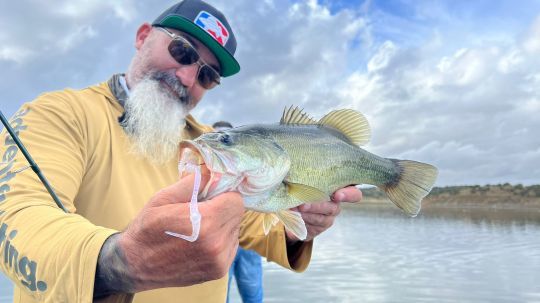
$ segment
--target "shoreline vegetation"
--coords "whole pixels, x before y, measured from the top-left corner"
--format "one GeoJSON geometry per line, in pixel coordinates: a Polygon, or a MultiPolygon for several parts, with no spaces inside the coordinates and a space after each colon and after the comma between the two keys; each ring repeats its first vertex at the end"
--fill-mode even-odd
{"type": "MultiPolygon", "coordinates": [[[[540,209],[540,185],[524,186],[520,184],[516,185],[506,184],[488,185],[453,186],[441,187],[434,187],[428,196],[424,198],[422,204],[423,208],[440,207],[502,208],[540,209]]],[[[370,188],[366,189],[361,189],[363,194],[362,204],[366,203],[368,204],[391,203],[385,195],[383,191],[376,188],[370,188]]]]}

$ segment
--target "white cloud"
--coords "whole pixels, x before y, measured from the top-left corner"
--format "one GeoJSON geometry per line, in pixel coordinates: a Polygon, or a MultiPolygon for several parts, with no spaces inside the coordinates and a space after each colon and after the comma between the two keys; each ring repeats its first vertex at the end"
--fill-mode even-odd
{"type": "Polygon", "coordinates": [[[465,85],[473,85],[483,80],[487,66],[486,61],[489,52],[478,50],[459,49],[452,57],[444,57],[437,66],[440,72],[440,76],[444,78],[441,84],[451,84],[460,86],[465,85]]]}
{"type": "Polygon", "coordinates": [[[7,45],[9,46],[4,46],[0,47],[0,61],[4,60],[7,61],[12,61],[16,63],[20,63],[24,62],[27,58],[31,57],[34,53],[34,52],[28,49],[17,47],[19,46],[11,46],[7,45]]]}
{"type": "Polygon", "coordinates": [[[392,41],[385,41],[381,46],[379,50],[368,62],[367,67],[368,72],[375,72],[382,69],[386,68],[389,64],[389,63],[393,56],[397,53],[398,49],[392,41]]]}
{"type": "Polygon", "coordinates": [[[507,74],[512,72],[516,72],[522,66],[525,61],[524,57],[521,50],[517,49],[512,49],[506,54],[502,56],[498,61],[497,67],[500,72],[504,74],[507,74]]]}
{"type": "Polygon", "coordinates": [[[117,18],[124,22],[130,22],[136,17],[135,1],[131,0],[117,0],[113,1],[91,0],[86,0],[84,1],[60,1],[53,9],[59,14],[74,20],[89,19],[93,19],[107,11],[112,11],[117,18]]]}
{"type": "Polygon", "coordinates": [[[91,38],[95,37],[98,33],[90,26],[81,26],[83,27],[78,27],[60,39],[59,40],[57,45],[62,52],[68,51],[72,48],[86,41],[91,38]]]}
{"type": "Polygon", "coordinates": [[[523,42],[523,46],[524,50],[530,53],[536,53],[540,52],[540,16],[539,16],[530,27],[526,36],[523,42]]]}
{"type": "Polygon", "coordinates": [[[536,56],[527,52],[519,43],[519,34],[515,33],[514,44],[465,45],[456,51],[444,53],[444,49],[433,48],[434,43],[428,42],[415,48],[399,47],[393,40],[382,43],[368,62],[365,70],[350,74],[338,94],[342,106],[348,106],[366,112],[373,129],[373,141],[367,148],[382,155],[420,160],[434,163],[441,168],[440,184],[456,184],[502,182],[539,182],[529,173],[520,172],[516,167],[528,167],[521,160],[526,153],[529,163],[540,164],[539,141],[533,132],[540,126],[540,96],[538,71],[539,61],[536,56]]]}
{"type": "MultiPolygon", "coordinates": [[[[237,57],[242,67],[241,74],[223,80],[223,86],[209,93],[194,113],[206,124],[225,119],[236,125],[258,122],[277,122],[285,105],[297,104],[317,118],[332,109],[344,107],[354,108],[364,113],[372,126],[373,138],[367,149],[383,156],[406,158],[434,163],[441,169],[439,185],[495,182],[532,183],[540,168],[540,141],[535,134],[540,125],[540,61],[540,19],[481,15],[467,5],[456,7],[452,1],[402,1],[407,11],[385,11],[377,1],[367,1],[337,11],[314,0],[291,1],[287,0],[235,1],[210,1],[224,10],[237,34],[238,46],[237,57]]],[[[68,86],[81,87],[107,79],[113,72],[124,72],[133,51],[133,37],[140,22],[153,20],[161,11],[173,3],[166,1],[58,1],[46,4],[37,1],[30,7],[22,1],[13,3],[9,9],[0,13],[0,57],[2,84],[2,108],[33,98],[44,90],[58,89],[68,86]]]]}
{"type": "Polygon", "coordinates": [[[99,28],[105,20],[112,21],[115,27],[120,27],[133,20],[137,15],[133,0],[105,1],[97,0],[75,1],[56,0],[47,2],[35,1],[30,4],[23,1],[17,1],[7,4],[0,19],[0,25],[3,29],[0,38],[1,51],[0,58],[19,64],[35,64],[34,60],[41,60],[45,57],[54,57],[54,54],[61,54],[86,44],[106,29],[99,28]]]}

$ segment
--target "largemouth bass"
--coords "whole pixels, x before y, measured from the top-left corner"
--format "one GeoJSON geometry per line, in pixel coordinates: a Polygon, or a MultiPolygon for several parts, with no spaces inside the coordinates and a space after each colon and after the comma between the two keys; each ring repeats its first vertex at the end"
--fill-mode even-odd
{"type": "Polygon", "coordinates": [[[384,158],[371,153],[359,147],[370,140],[370,127],[364,116],[357,111],[346,109],[332,111],[319,120],[315,120],[299,109],[291,107],[285,110],[279,124],[266,125],[262,124],[248,125],[221,131],[204,134],[194,140],[183,141],[180,145],[180,165],[192,164],[197,165],[205,164],[211,174],[210,180],[198,196],[199,199],[209,199],[219,194],[229,191],[236,191],[242,194],[246,209],[266,213],[263,225],[264,232],[268,233],[272,225],[281,220],[285,227],[300,239],[305,239],[308,234],[301,214],[290,209],[305,203],[313,203],[330,200],[330,195],[338,189],[355,184],[372,184],[383,190],[391,201],[410,216],[417,216],[421,207],[421,201],[430,191],[437,177],[437,169],[431,165],[415,161],[384,158]]]}

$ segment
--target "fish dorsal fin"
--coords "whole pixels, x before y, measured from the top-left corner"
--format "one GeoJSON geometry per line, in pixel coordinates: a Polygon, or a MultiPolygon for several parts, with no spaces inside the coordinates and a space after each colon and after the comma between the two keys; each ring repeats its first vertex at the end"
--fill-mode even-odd
{"type": "Polygon", "coordinates": [[[288,194],[299,200],[303,203],[313,203],[326,201],[330,201],[330,197],[322,191],[316,188],[303,184],[284,181],[285,185],[286,185],[288,194]]]}
{"type": "Polygon", "coordinates": [[[297,107],[290,106],[289,108],[285,108],[282,117],[280,121],[280,124],[285,124],[289,125],[292,124],[297,125],[301,124],[306,125],[314,125],[318,123],[315,119],[311,118],[310,116],[303,112],[303,110],[297,107]]]}
{"type": "Polygon", "coordinates": [[[362,145],[367,143],[370,139],[371,132],[369,124],[366,118],[360,113],[354,110],[348,109],[342,109],[340,110],[336,110],[329,113],[319,120],[317,124],[330,127],[335,129],[342,133],[346,137],[355,145],[362,145]]]}
{"type": "Polygon", "coordinates": [[[276,213],[277,218],[282,221],[286,229],[293,233],[299,240],[305,240],[307,236],[307,229],[304,221],[300,213],[296,211],[288,210],[283,210],[276,213]]]}

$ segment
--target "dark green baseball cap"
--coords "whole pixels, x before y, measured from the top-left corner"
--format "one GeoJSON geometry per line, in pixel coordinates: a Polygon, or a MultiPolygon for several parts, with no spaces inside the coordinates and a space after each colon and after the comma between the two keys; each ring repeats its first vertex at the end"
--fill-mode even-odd
{"type": "Polygon", "coordinates": [[[183,0],[163,12],[151,25],[156,26],[165,27],[179,30],[188,34],[196,38],[207,47],[215,55],[219,62],[221,67],[221,76],[226,77],[237,73],[240,69],[240,65],[234,57],[237,44],[233,31],[224,15],[218,10],[206,2],[198,0],[183,0]]]}

